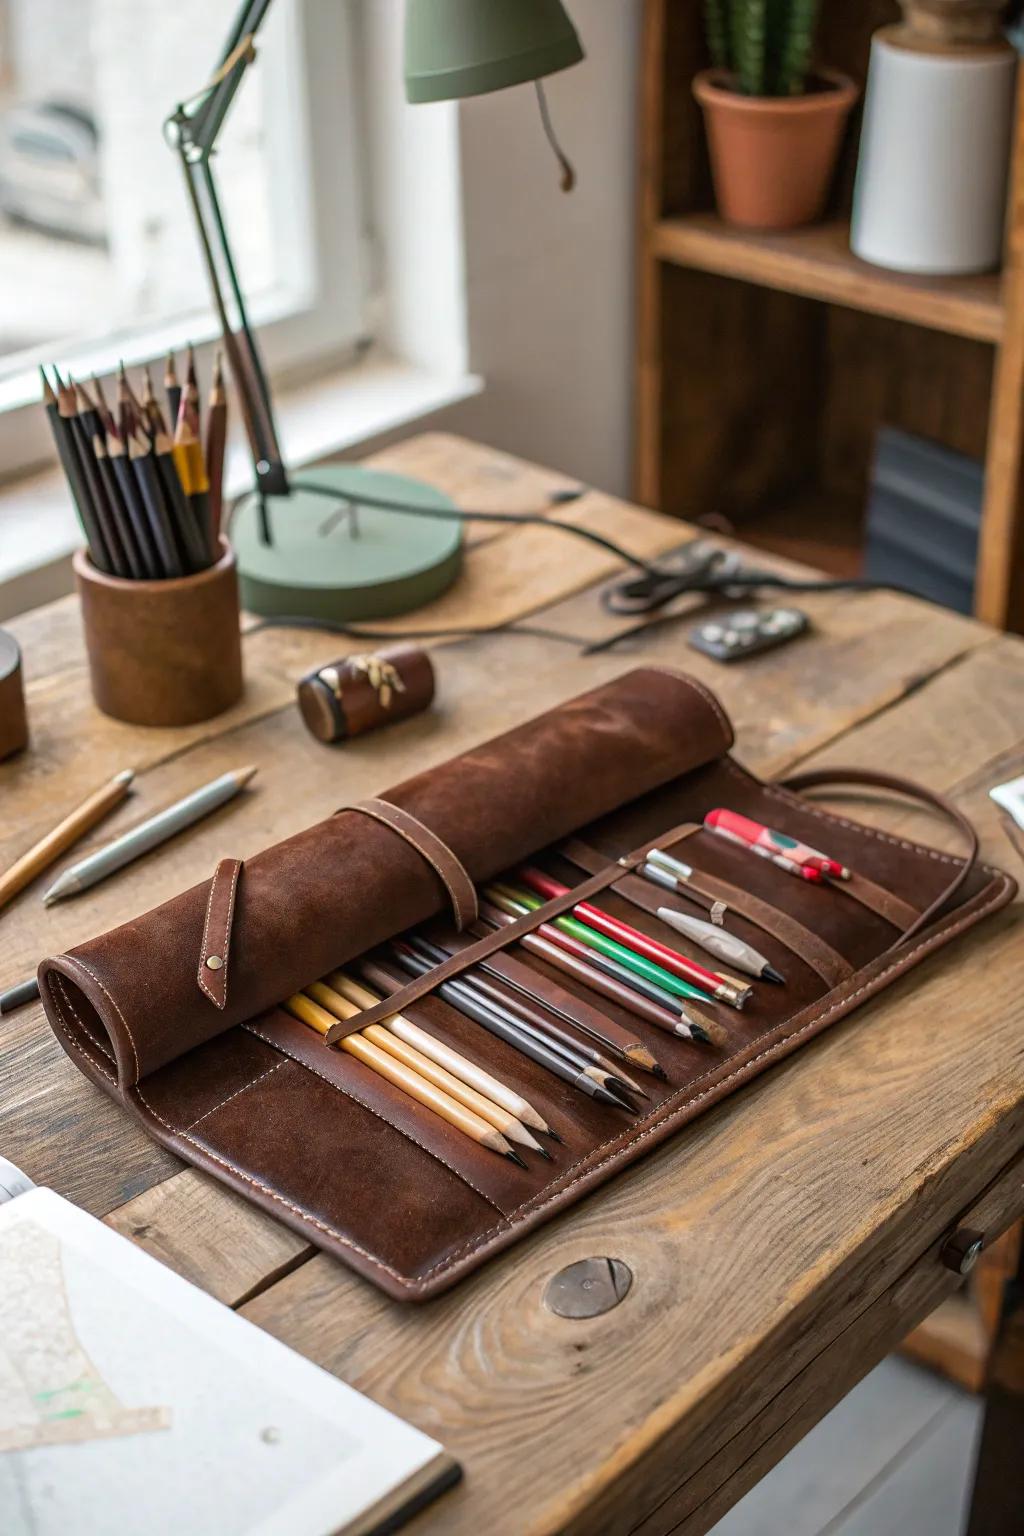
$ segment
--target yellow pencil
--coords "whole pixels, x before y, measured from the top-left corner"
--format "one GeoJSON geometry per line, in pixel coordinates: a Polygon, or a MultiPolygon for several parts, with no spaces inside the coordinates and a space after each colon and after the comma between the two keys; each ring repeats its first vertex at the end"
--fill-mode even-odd
{"type": "MultiPolygon", "coordinates": [[[[386,1028],[457,1076],[515,1117],[518,1121],[536,1131],[559,1140],[545,1120],[527,1100],[475,1063],[399,1013],[385,1019],[386,1028]]],[[[379,995],[339,971],[331,972],[326,979],[330,986],[361,1009],[368,1008],[380,1000],[379,995]]]]}
{"type": "MultiPolygon", "coordinates": [[[[503,1156],[525,1168],[526,1164],[497,1130],[379,1047],[356,1033],[339,1042],[340,1048],[357,1059],[480,1145],[503,1156]]],[[[304,994],[295,994],[283,1004],[296,1018],[325,1036],[336,1021],[333,1015],[304,994]]]]}
{"type": "MultiPolygon", "coordinates": [[[[360,1031],[363,1037],[389,1053],[504,1134],[507,1138],[549,1158],[549,1154],[517,1118],[413,1045],[404,1041],[388,1027],[377,1024],[360,1031]]],[[[303,990],[338,1019],[346,1020],[356,1016],[363,1010],[323,982],[316,982],[303,990]]]]}

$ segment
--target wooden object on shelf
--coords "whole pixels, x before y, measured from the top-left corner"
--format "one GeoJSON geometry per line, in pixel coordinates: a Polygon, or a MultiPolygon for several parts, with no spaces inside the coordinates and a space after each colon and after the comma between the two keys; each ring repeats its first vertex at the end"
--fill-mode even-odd
{"type": "MultiPolygon", "coordinates": [[[[692,77],[707,64],[699,1],[646,0],[640,87],[638,303],[634,490],[638,500],[677,516],[725,515],[756,546],[779,550],[770,526],[784,519],[788,552],[848,575],[850,539],[863,524],[876,429],[883,424],[902,428],[985,462],[986,486],[975,591],[975,615],[1001,627],[1024,629],[1024,90],[1018,95],[1004,271],[946,278],[908,276],[860,262],[849,250],[847,236],[860,123],[857,113],[847,138],[827,218],[821,225],[775,235],[729,228],[713,212],[705,135],[691,92],[692,77]],[[807,547],[793,538],[794,509],[802,510],[807,547]]],[[[863,83],[873,31],[902,20],[897,0],[866,0],[862,5],[822,7],[817,57],[863,83]]],[[[970,9],[929,0],[914,14],[963,21],[970,9]]]]}
{"type": "MultiPolygon", "coordinates": [[[[959,1281],[937,1258],[945,1234],[961,1225],[997,1236],[1021,1210],[1022,1090],[1019,1053],[1024,961],[1022,899],[969,940],[969,950],[935,955],[914,978],[726,1102],[435,1304],[397,1305],[220,1184],[182,1166],[71,1066],[35,1004],[5,1018],[0,1110],[5,1154],[327,1369],[442,1438],[466,1469],[464,1483],[416,1519],[415,1536],[478,1536],[510,1529],[545,1536],[628,1530],[647,1536],[699,1536],[959,1281]],[[551,1279],[571,1263],[606,1255],[628,1266],[636,1280],[621,1305],[591,1318],[561,1318],[543,1300],[551,1279]]],[[[33,754],[0,766],[0,861],[45,820],[50,802],[131,759],[156,805],[244,759],[259,760],[263,792],[232,812],[230,846],[215,817],[79,901],[45,910],[23,898],[4,912],[0,990],[27,977],[43,950],[63,950],[208,876],[226,850],[243,859],[273,839],[447,757],[637,663],[680,665],[680,628],[657,625],[632,652],[583,656],[535,635],[434,643],[446,711],[363,739],[343,764],[294,727],[294,679],[324,658],[322,633],[263,629],[243,637],[250,685],[237,711],[205,725],[158,733],[109,721],[90,702],[73,598],[11,623],[36,672],[27,692],[38,735],[33,754]]],[[[740,756],[754,771],[779,777],[795,764],[889,763],[953,797],[979,826],[986,860],[1010,862],[987,789],[1021,745],[1021,647],[967,619],[886,593],[809,597],[815,635],[765,656],[753,672],[686,652],[685,668],[713,686],[741,727],[740,756]]],[[[426,628],[524,618],[598,640],[622,627],[597,600],[616,563],[603,551],[530,526],[475,531],[465,577],[417,620],[426,628]]],[[[436,433],[389,449],[373,467],[430,481],[466,507],[529,507],[571,479],[436,433]]],[[[650,556],[675,548],[692,530],[604,496],[585,495],[571,517],[650,556]]],[[[834,805],[895,833],[935,841],[929,813],[841,798],[834,805]]],[[[243,1098],[216,1112],[245,1115],[243,1098]]]]}

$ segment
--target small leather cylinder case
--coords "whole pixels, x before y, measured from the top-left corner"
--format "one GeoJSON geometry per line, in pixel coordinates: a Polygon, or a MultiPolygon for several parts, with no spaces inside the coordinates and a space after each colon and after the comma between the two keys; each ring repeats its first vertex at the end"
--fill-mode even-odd
{"type": "Polygon", "coordinates": [[[0,761],[24,749],[29,741],[23,687],[20,650],[13,636],[0,629],[0,761]]]}
{"type": "Polygon", "coordinates": [[[181,726],[206,720],[226,710],[240,698],[243,688],[238,588],[234,553],[222,539],[220,559],[208,569],[184,577],[161,580],[128,580],[99,572],[82,549],[74,555],[75,579],[81,606],[93,696],[101,711],[124,722],[149,726],[181,726]]]}
{"type": "Polygon", "coordinates": [[[301,715],[309,731],[326,744],[351,738],[389,723],[402,720],[427,708],[433,700],[435,688],[434,670],[427,652],[417,646],[402,645],[340,659],[322,666],[305,676],[298,685],[298,702],[301,715]]]}

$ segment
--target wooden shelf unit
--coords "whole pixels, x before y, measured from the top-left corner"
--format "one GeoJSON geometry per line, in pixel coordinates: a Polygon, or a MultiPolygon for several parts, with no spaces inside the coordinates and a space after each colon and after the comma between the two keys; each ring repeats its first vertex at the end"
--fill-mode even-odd
{"type": "Polygon", "coordinates": [[[857,259],[849,249],[849,220],[837,219],[789,232],[765,233],[742,231],[727,225],[713,212],[698,212],[661,220],[652,228],[651,249],[663,261],[888,318],[906,321],[951,335],[991,342],[1000,340],[1004,324],[1000,274],[946,278],[925,278],[886,271],[857,259]]]}
{"type": "MultiPolygon", "coordinates": [[[[635,482],[636,499],[678,516],[725,515],[753,544],[782,549],[773,530],[785,526],[786,547],[840,551],[842,575],[850,572],[850,529],[857,544],[866,503],[876,430],[882,425],[897,426],[985,462],[985,494],[975,596],[976,615],[999,626],[1024,630],[1024,90],[1020,91],[1003,272],[945,279],[892,272],[860,261],[849,251],[848,230],[860,119],[851,122],[826,221],[788,233],[750,232],[727,226],[714,211],[703,123],[689,88],[695,72],[706,64],[700,0],[645,0],[641,90],[635,482]],[[805,539],[796,526],[801,515],[808,520],[805,539]]],[[[819,56],[864,83],[872,32],[900,17],[896,0],[865,0],[856,7],[833,3],[821,8],[819,56]]]]}

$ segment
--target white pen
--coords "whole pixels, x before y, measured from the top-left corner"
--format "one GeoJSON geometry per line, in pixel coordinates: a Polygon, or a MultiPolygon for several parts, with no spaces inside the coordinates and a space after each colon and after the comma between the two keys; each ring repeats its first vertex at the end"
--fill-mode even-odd
{"type": "Polygon", "coordinates": [[[658,908],[657,915],[659,919],[717,958],[750,975],[781,984],[785,978],[756,949],[720,927],[669,908],[658,908]]]}

